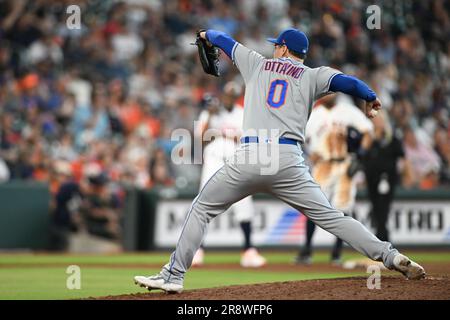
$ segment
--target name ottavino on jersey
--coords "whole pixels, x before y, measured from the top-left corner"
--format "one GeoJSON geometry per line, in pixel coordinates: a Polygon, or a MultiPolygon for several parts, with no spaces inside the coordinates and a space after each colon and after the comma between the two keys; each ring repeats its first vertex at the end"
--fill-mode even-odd
{"type": "Polygon", "coordinates": [[[264,65],[264,70],[266,71],[275,72],[283,75],[290,76],[296,79],[298,79],[304,69],[304,68],[297,66],[293,64],[288,61],[267,60],[264,65]]]}

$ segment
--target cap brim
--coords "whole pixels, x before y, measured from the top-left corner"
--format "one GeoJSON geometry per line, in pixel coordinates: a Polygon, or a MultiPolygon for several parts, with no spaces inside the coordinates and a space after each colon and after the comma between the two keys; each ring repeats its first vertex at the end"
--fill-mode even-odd
{"type": "Polygon", "coordinates": [[[267,41],[275,44],[279,44],[278,43],[276,38],[267,38],[267,41]]]}

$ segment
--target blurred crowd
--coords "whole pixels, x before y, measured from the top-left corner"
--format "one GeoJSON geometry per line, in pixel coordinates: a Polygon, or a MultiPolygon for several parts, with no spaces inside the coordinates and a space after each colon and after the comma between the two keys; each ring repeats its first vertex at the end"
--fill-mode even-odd
{"type": "Polygon", "coordinates": [[[123,186],[128,185],[144,188],[197,185],[199,180],[199,168],[174,166],[169,158],[176,141],[171,140],[171,132],[178,127],[193,131],[193,121],[199,116],[201,100],[205,92],[219,93],[227,81],[243,82],[229,59],[223,53],[220,65],[222,76],[216,79],[204,74],[198,61],[196,47],[192,45],[196,30],[202,27],[225,31],[244,44],[268,57],[272,55],[273,47],[264,40],[287,27],[294,26],[306,32],[310,38],[310,49],[305,64],[312,67],[330,65],[367,81],[377,92],[390,116],[395,133],[401,140],[416,174],[411,186],[428,189],[450,184],[450,129],[449,122],[450,100],[450,2],[441,0],[429,1],[375,1],[381,8],[381,30],[369,30],[366,26],[366,8],[374,1],[358,0],[307,0],[303,1],[285,0],[128,0],[122,1],[76,0],[8,0],[0,2],[0,181],[19,179],[48,182],[55,197],[67,183],[93,185],[92,180],[101,177],[107,197],[120,199],[123,186]],[[74,3],[81,8],[81,29],[69,29],[66,22],[70,15],[65,9],[74,3]]]}

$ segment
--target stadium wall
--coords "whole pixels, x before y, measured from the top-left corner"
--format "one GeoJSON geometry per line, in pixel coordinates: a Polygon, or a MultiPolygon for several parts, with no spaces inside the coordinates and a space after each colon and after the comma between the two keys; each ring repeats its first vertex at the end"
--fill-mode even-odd
{"type": "MultiPolygon", "coordinates": [[[[190,192],[180,193],[171,197],[162,197],[158,190],[145,190],[128,189],[123,215],[123,248],[127,251],[144,251],[175,246],[186,214],[195,194],[190,192]]],[[[25,249],[42,250],[47,248],[50,217],[50,195],[46,184],[22,182],[11,182],[0,185],[0,249],[25,249]]],[[[396,245],[413,246],[429,245],[434,246],[450,246],[450,192],[447,188],[429,191],[399,189],[391,211],[389,224],[393,241],[396,245]]],[[[288,206],[268,196],[255,195],[254,243],[259,246],[268,247],[296,246],[303,241],[305,217],[288,206]]],[[[214,220],[205,241],[207,246],[216,247],[239,247],[242,242],[242,236],[233,212],[232,211],[214,220]]],[[[353,213],[354,217],[373,230],[369,217],[370,205],[364,192],[358,194],[357,204],[353,213]]],[[[315,234],[314,243],[319,246],[330,246],[335,239],[322,229],[315,234]]]]}
{"type": "Polygon", "coordinates": [[[47,248],[49,229],[50,194],[47,185],[34,182],[8,182],[10,183],[0,184],[0,249],[42,249],[47,248]]]}

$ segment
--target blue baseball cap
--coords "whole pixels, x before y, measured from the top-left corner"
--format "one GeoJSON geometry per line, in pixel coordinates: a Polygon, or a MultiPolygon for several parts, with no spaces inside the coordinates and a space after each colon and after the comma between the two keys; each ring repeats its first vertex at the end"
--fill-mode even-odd
{"type": "Polygon", "coordinates": [[[287,29],[282,31],[278,36],[278,38],[268,38],[267,41],[279,45],[286,45],[289,50],[295,51],[304,54],[308,52],[309,43],[308,39],[305,33],[296,29],[292,28],[287,29]]]}

